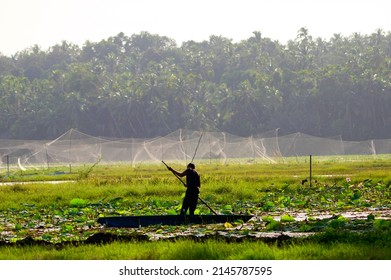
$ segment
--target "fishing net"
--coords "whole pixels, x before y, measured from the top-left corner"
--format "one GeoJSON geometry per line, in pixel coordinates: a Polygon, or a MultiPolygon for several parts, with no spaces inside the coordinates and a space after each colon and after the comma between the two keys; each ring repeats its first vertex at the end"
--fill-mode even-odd
{"type": "Polygon", "coordinates": [[[270,131],[252,137],[241,137],[224,132],[205,132],[180,129],[165,136],[149,139],[142,139],[130,138],[124,139],[96,137],[71,129],[56,139],[49,141],[7,140],[0,140],[0,167],[14,165],[23,170],[27,166],[42,166],[95,163],[99,161],[105,163],[129,163],[133,165],[144,162],[179,161],[183,163],[194,161],[218,162],[225,163],[229,161],[241,160],[274,163],[283,161],[288,158],[294,158],[312,155],[319,156],[348,155],[374,155],[391,153],[391,139],[372,140],[359,142],[343,141],[340,137],[324,138],[298,133],[286,135],[278,135],[278,129],[270,131]]]}

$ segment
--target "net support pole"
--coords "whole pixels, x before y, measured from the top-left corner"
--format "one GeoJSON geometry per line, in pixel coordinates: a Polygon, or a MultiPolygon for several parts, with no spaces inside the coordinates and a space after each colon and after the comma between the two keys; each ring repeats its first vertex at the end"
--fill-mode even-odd
{"type": "Polygon", "coordinates": [[[312,155],[310,155],[310,189],[312,186],[312,155]]]}
{"type": "Polygon", "coordinates": [[[10,174],[9,161],[9,155],[6,156],[7,168],[7,175],[9,178],[10,174]]]}
{"type": "Polygon", "coordinates": [[[47,169],[51,168],[50,167],[49,162],[49,158],[47,148],[47,144],[45,144],[45,151],[46,157],[47,169]]]}

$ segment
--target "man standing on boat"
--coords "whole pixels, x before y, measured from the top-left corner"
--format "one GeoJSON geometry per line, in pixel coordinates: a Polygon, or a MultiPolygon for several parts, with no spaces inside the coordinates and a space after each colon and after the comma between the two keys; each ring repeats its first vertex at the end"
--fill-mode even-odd
{"type": "Polygon", "coordinates": [[[187,190],[183,201],[181,210],[180,214],[184,216],[189,208],[189,214],[193,216],[197,205],[200,186],[200,177],[198,173],[195,169],[195,165],[193,163],[189,163],[186,170],[182,172],[178,172],[170,167],[166,167],[177,176],[182,177],[186,176],[186,186],[187,190]]]}

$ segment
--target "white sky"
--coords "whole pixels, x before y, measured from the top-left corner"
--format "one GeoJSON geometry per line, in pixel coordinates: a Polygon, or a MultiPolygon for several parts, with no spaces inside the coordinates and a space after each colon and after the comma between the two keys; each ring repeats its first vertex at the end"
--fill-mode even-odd
{"type": "Polygon", "coordinates": [[[0,52],[4,55],[12,55],[36,44],[44,50],[64,40],[82,46],[88,40],[97,42],[122,32],[129,36],[145,31],[174,39],[179,45],[184,41],[192,40],[199,41],[208,40],[210,35],[222,36],[237,42],[251,37],[254,31],[260,31],[263,36],[284,43],[288,40],[296,38],[297,32],[301,27],[306,27],[314,38],[321,37],[327,40],[338,32],[347,37],[356,32],[363,34],[370,34],[380,28],[387,32],[391,30],[391,0],[386,0],[0,0],[0,52]]]}

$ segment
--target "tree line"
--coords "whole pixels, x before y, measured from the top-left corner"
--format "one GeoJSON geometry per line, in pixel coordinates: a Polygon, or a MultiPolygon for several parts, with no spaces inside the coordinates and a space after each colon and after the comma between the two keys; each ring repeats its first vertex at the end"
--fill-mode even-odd
{"type": "Polygon", "coordinates": [[[236,43],[225,37],[211,36],[205,42],[187,41],[178,46],[174,39],[145,32],[128,36],[122,33],[98,42],[86,41],[82,47],[64,41],[44,51],[37,45],[10,56],[0,55],[0,138],[27,139],[53,139],[72,128],[94,136],[146,138],[165,135],[179,128],[208,131],[223,131],[242,136],[256,135],[279,127],[280,134],[299,132],[324,137],[340,135],[344,140],[358,140],[391,138],[391,33],[380,29],[369,35],[356,33],[346,37],[336,33],[331,39],[313,38],[306,28],[300,28],[296,37],[285,44],[262,36],[261,32],[255,31],[251,37],[236,43]]]}

